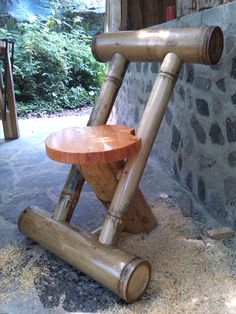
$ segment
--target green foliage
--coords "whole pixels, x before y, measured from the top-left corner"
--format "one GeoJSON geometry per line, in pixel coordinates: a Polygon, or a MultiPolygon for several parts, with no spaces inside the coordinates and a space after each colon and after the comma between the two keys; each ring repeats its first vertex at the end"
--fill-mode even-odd
{"type": "Polygon", "coordinates": [[[95,61],[91,53],[90,46],[91,38],[81,26],[78,19],[68,21],[54,17],[50,17],[47,22],[36,21],[32,23],[19,23],[15,29],[10,32],[0,28],[0,38],[5,38],[9,37],[15,39],[16,43],[14,67],[14,77],[16,97],[18,105],[18,112],[21,114],[37,111],[38,112],[42,111],[53,112],[60,109],[73,109],[88,104],[93,103],[103,80],[106,66],[95,61]]]}

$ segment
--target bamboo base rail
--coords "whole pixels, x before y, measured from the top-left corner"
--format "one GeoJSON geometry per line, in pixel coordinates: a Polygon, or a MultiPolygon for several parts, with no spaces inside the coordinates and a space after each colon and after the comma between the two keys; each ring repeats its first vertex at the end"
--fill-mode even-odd
{"type": "Polygon", "coordinates": [[[4,74],[5,80],[3,80],[2,71],[0,68],[0,117],[2,120],[4,135],[6,140],[12,139],[16,139],[20,136],[18,123],[16,109],[16,105],[14,87],[11,59],[9,49],[9,45],[12,45],[8,41],[0,42],[0,55],[3,59],[5,64],[5,72],[4,74]],[[4,82],[2,82],[5,81],[5,85],[4,82]]]}
{"type": "MultiPolygon", "coordinates": [[[[110,160],[106,164],[102,163],[94,164],[79,163],[79,158],[70,159],[77,164],[72,166],[58,203],[51,218],[39,211],[29,207],[20,215],[18,224],[20,231],[37,242],[104,285],[116,293],[129,303],[135,302],[142,296],[150,280],[150,266],[148,262],[142,259],[115,247],[125,226],[132,233],[152,230],[156,225],[156,221],[150,208],[138,187],[141,177],[158,131],[176,81],[183,62],[192,62],[214,64],[219,60],[223,47],[223,38],[221,30],[217,27],[202,27],[202,28],[170,30],[161,31],[157,30],[144,30],[140,31],[97,35],[93,44],[93,52],[100,60],[112,60],[110,68],[96,105],[89,120],[88,125],[105,125],[120,87],[128,65],[128,60],[163,60],[162,64],[154,85],[136,134],[141,140],[141,149],[131,156],[127,156],[126,161],[110,160]],[[96,235],[88,233],[69,223],[78,199],[85,179],[89,183],[102,203],[109,208],[102,228],[97,240],[96,235]]],[[[60,160],[60,156],[54,159],[60,160]]]]}
{"type": "Polygon", "coordinates": [[[92,235],[76,227],[76,231],[65,223],[60,223],[50,218],[45,214],[32,208],[28,208],[20,215],[18,224],[19,229],[27,236],[52,252],[83,272],[87,274],[117,294],[129,303],[137,301],[143,294],[150,280],[150,264],[146,261],[142,259],[115,247],[109,246],[105,246],[96,241],[92,235]]]}

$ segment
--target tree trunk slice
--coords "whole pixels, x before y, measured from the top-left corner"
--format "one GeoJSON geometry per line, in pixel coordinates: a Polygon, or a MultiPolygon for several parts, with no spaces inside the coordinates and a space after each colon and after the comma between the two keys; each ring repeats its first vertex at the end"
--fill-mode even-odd
{"type": "MultiPolygon", "coordinates": [[[[85,179],[93,189],[97,196],[102,202],[106,208],[109,208],[111,202],[117,186],[119,177],[124,165],[123,161],[105,165],[85,165],[79,166],[79,170],[85,179]]],[[[128,209],[128,213],[126,219],[124,231],[135,234],[147,232],[152,230],[156,227],[157,223],[152,211],[144,197],[139,187],[128,209]]]]}

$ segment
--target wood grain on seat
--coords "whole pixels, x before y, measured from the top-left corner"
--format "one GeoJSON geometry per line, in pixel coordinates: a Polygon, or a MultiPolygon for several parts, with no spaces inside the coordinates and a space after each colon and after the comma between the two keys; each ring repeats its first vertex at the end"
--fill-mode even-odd
{"type": "Polygon", "coordinates": [[[141,146],[141,139],[134,135],[134,129],[121,125],[98,125],[100,126],[77,127],[67,128],[51,134],[48,137],[45,142],[47,155],[52,159],[63,163],[80,164],[85,164],[108,163],[124,159],[138,152],[141,146]]]}

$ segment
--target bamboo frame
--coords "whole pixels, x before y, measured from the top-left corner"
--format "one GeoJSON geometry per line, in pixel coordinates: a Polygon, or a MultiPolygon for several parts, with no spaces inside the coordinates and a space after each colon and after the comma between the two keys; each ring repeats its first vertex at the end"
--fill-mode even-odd
{"type": "Polygon", "coordinates": [[[204,26],[204,27],[168,29],[156,29],[154,28],[144,29],[137,31],[128,31],[100,34],[94,37],[92,45],[93,56],[100,61],[109,61],[114,53],[121,53],[128,61],[162,61],[164,57],[168,52],[172,52],[176,54],[185,62],[195,63],[214,64],[218,62],[222,53],[223,47],[223,33],[219,27],[211,26],[204,26]]]}
{"type": "MultiPolygon", "coordinates": [[[[133,206],[132,209],[139,219],[140,203],[145,205],[145,199],[138,189],[138,185],[147,161],[180,70],[183,62],[182,57],[186,55],[182,46],[180,57],[175,53],[167,51],[151,93],[140,124],[137,131],[137,136],[141,137],[142,143],[140,151],[126,161],[125,165],[121,162],[90,167],[82,165],[72,166],[71,170],[61,195],[60,201],[52,218],[32,208],[26,208],[19,218],[18,224],[20,231],[71,264],[95,279],[116,293],[129,303],[137,301],[143,294],[150,280],[150,266],[148,262],[131,254],[112,246],[117,243],[130,213],[130,204],[139,203],[138,207],[133,206]],[[95,234],[89,234],[77,227],[70,225],[69,221],[79,197],[82,186],[84,182],[84,178],[92,185],[97,195],[105,205],[110,204],[98,241],[95,234]],[[102,185],[107,180],[107,187],[102,185]]],[[[96,105],[91,115],[88,125],[97,125],[106,123],[128,65],[127,56],[116,53],[96,105]]],[[[209,36],[205,33],[202,46],[198,43],[200,53],[191,56],[189,60],[200,62],[205,61],[214,63],[219,52],[212,54],[212,47],[218,47],[217,39],[212,40],[212,32],[209,36]],[[205,47],[204,58],[202,54],[202,47],[205,47]]],[[[146,209],[145,214],[141,218],[147,218],[146,209]]],[[[143,51],[139,57],[144,57],[143,51]]],[[[142,45],[148,44],[141,41],[142,45]]],[[[107,51],[103,50],[106,56],[107,51]]]]}

